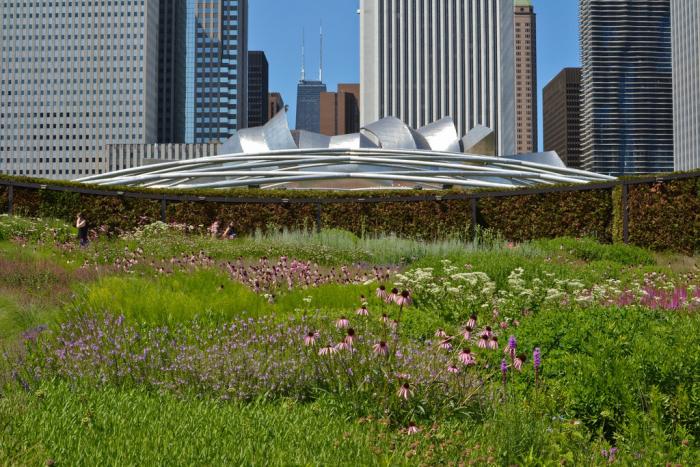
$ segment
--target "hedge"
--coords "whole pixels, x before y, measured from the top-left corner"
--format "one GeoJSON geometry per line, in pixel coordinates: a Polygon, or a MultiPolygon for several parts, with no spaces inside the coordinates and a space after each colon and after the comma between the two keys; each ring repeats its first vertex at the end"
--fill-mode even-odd
{"type": "MultiPolygon", "coordinates": [[[[302,198],[321,201],[321,224],[325,227],[343,228],[357,234],[393,232],[400,236],[428,239],[472,234],[470,200],[447,200],[439,198],[457,191],[409,191],[351,192],[237,189],[231,190],[160,190],[119,187],[124,192],[151,193],[157,195],[185,195],[198,197],[263,198],[302,198]],[[355,202],[333,203],[335,199],[427,196],[437,199],[405,202],[355,202]]],[[[612,188],[564,191],[552,193],[505,196],[478,192],[478,221],[481,227],[494,229],[514,241],[563,236],[589,236],[604,242],[619,242],[623,241],[621,186],[612,188]]],[[[700,251],[700,171],[687,174],[691,178],[672,179],[662,182],[628,179],[628,242],[652,249],[694,253],[700,251]]],[[[92,225],[125,230],[161,219],[160,201],[120,196],[95,195],[14,187],[14,212],[19,215],[34,217],[54,217],[72,221],[78,211],[84,212],[92,225]]],[[[244,234],[271,228],[314,228],[317,222],[317,202],[247,204],[221,203],[206,200],[189,202],[167,202],[167,221],[206,227],[215,219],[234,222],[238,231],[244,234]]],[[[0,175],[0,179],[68,187],[87,187],[73,182],[40,180],[0,175]]],[[[0,210],[7,211],[7,187],[0,185],[0,210]]]]}

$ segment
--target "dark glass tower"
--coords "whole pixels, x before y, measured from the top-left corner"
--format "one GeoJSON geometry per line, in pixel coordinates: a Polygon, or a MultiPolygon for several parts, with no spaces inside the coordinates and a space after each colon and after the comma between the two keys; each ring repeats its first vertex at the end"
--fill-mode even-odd
{"type": "Polygon", "coordinates": [[[320,81],[301,80],[298,84],[297,93],[296,126],[296,130],[305,130],[318,133],[320,132],[320,109],[321,93],[326,91],[326,85],[320,81]]]}
{"type": "Polygon", "coordinates": [[[166,2],[160,1],[159,80],[159,126],[158,131],[159,143],[203,143],[227,139],[235,130],[247,127],[247,0],[174,0],[166,2]]]}
{"type": "Polygon", "coordinates": [[[248,127],[256,127],[264,125],[268,120],[269,71],[268,62],[264,52],[260,51],[250,51],[248,54],[248,127]]]}
{"type": "Polygon", "coordinates": [[[582,69],[582,162],[584,169],[617,176],[668,171],[673,170],[672,54],[671,47],[670,0],[582,0],[580,6],[582,69]]]}

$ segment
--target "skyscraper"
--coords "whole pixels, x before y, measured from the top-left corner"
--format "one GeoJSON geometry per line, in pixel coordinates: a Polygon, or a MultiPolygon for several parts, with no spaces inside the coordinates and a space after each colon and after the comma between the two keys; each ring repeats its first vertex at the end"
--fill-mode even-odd
{"type": "Polygon", "coordinates": [[[581,99],[580,92],[581,68],[565,68],[543,88],[543,125],[544,151],[556,151],[567,167],[576,168],[581,168],[581,147],[580,142],[581,120],[580,103],[581,99]]]}
{"type": "Polygon", "coordinates": [[[582,63],[582,156],[584,169],[611,175],[627,175],[668,171],[673,169],[673,129],[670,6],[670,0],[581,0],[580,7],[582,63]]]}
{"type": "Polygon", "coordinates": [[[536,36],[536,16],[531,0],[515,0],[514,5],[515,43],[516,123],[516,153],[525,153],[536,152],[538,143],[537,112],[537,89],[536,36]]]}
{"type": "Polygon", "coordinates": [[[248,127],[255,127],[264,125],[268,120],[268,105],[269,77],[268,62],[264,52],[260,51],[249,51],[248,56],[248,127]]]}
{"type": "Polygon", "coordinates": [[[675,170],[690,170],[700,168],[700,89],[698,76],[700,72],[700,3],[696,0],[672,0],[671,6],[673,77],[674,137],[675,170]]]}
{"type": "Polygon", "coordinates": [[[94,0],[68,7],[65,2],[45,1],[15,2],[11,8],[4,1],[2,10],[3,22],[0,34],[0,172],[49,178],[75,178],[95,173],[100,151],[105,144],[134,144],[155,142],[158,136],[158,46],[159,6],[157,0],[124,1],[94,0]]]}
{"type": "Polygon", "coordinates": [[[307,80],[305,72],[305,55],[304,42],[302,37],[302,59],[301,78],[298,84],[297,89],[296,126],[296,130],[305,130],[317,133],[320,133],[320,105],[321,93],[326,92],[326,86],[323,82],[323,34],[321,28],[320,37],[320,47],[319,80],[307,80]]]}
{"type": "Polygon", "coordinates": [[[513,0],[455,1],[451,0],[361,0],[360,7],[361,98],[362,124],[387,116],[398,117],[412,127],[420,127],[446,116],[452,116],[461,135],[477,125],[490,126],[496,133],[498,154],[511,154],[515,152],[515,109],[513,0]]]}
{"type": "Polygon", "coordinates": [[[3,26],[0,32],[0,97],[0,172],[51,178],[76,178],[93,173],[105,166],[100,159],[108,145],[167,143],[204,143],[228,138],[237,128],[245,126],[247,102],[238,98],[247,95],[247,0],[135,0],[127,2],[112,0],[96,0],[89,2],[18,2],[3,10],[3,26]]]}
{"type": "Polygon", "coordinates": [[[177,75],[184,78],[184,86],[179,86],[179,92],[184,92],[184,143],[203,143],[226,140],[235,130],[247,127],[247,0],[174,0],[178,2],[185,2],[184,49],[184,62],[177,65],[177,75]]]}
{"type": "Polygon", "coordinates": [[[336,92],[325,92],[321,94],[320,109],[321,120],[320,125],[320,133],[330,136],[341,135],[360,132],[360,127],[359,123],[360,115],[359,101],[360,95],[360,89],[359,84],[339,84],[336,92]]]}

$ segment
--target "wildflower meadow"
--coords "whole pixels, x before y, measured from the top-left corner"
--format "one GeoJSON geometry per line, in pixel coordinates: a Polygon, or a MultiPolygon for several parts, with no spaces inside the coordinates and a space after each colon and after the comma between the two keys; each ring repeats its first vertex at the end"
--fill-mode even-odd
{"type": "Polygon", "coordinates": [[[359,238],[345,231],[291,232],[274,228],[231,240],[218,240],[191,226],[154,223],[115,236],[96,228],[87,247],[79,247],[70,226],[52,220],[0,217],[0,464],[17,465],[223,465],[700,465],[700,273],[697,256],[653,253],[636,247],[569,238],[510,243],[491,231],[430,242],[387,235],[359,238]]]}

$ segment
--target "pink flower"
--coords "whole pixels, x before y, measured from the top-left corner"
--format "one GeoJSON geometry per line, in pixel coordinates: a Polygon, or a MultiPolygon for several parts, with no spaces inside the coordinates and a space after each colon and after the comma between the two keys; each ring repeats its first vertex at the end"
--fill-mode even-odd
{"type": "Polygon", "coordinates": [[[514,361],[513,366],[517,371],[522,371],[522,367],[525,361],[526,361],[526,356],[523,354],[521,354],[516,357],[514,361]]]}
{"type": "Polygon", "coordinates": [[[480,334],[481,337],[485,336],[488,338],[489,338],[493,335],[492,333],[492,329],[490,326],[486,326],[486,327],[480,334]]]}
{"type": "Polygon", "coordinates": [[[307,335],[304,338],[304,344],[307,346],[311,346],[315,345],[316,341],[319,336],[319,332],[309,331],[307,335]]]}
{"type": "Polygon", "coordinates": [[[503,321],[500,324],[500,328],[503,329],[507,329],[509,325],[508,324],[507,322],[503,321]]]}
{"type": "Polygon", "coordinates": [[[388,326],[393,330],[395,330],[398,326],[398,321],[394,320],[390,320],[392,321],[389,321],[388,326]]]}
{"type": "Polygon", "coordinates": [[[335,347],[331,346],[325,346],[321,348],[320,347],[318,354],[321,356],[331,356],[339,351],[335,347]]]}
{"type": "Polygon", "coordinates": [[[347,334],[345,338],[344,337],[344,342],[350,345],[352,345],[354,341],[356,338],[355,332],[353,328],[349,328],[347,331],[347,334]]]}
{"type": "Polygon", "coordinates": [[[447,333],[442,329],[438,329],[435,333],[435,337],[443,338],[447,337],[447,333]]]}
{"type": "Polygon", "coordinates": [[[484,349],[488,347],[488,337],[484,335],[482,335],[479,340],[477,345],[478,345],[479,348],[483,348],[484,349]]]}
{"type": "Polygon", "coordinates": [[[386,303],[390,303],[394,302],[395,303],[397,298],[399,294],[399,292],[397,288],[392,288],[391,293],[385,298],[386,303]]]}
{"type": "Polygon", "coordinates": [[[410,306],[410,305],[412,301],[410,295],[410,294],[407,290],[403,290],[400,294],[396,296],[395,301],[396,304],[400,306],[410,306]]]}
{"type": "Polygon", "coordinates": [[[449,365],[447,369],[448,372],[451,373],[456,374],[460,372],[459,368],[453,365],[449,365]]]}
{"type": "Polygon", "coordinates": [[[450,337],[446,337],[446,338],[442,340],[439,346],[442,349],[446,350],[450,350],[452,347],[452,345],[450,341],[454,338],[450,337]]]}
{"type": "Polygon", "coordinates": [[[380,356],[384,356],[388,355],[389,348],[386,342],[384,341],[380,341],[380,342],[374,345],[373,348],[373,352],[378,355],[380,356]]]}
{"type": "Polygon", "coordinates": [[[465,365],[470,366],[475,364],[476,362],[474,357],[469,348],[465,348],[459,353],[458,357],[460,361],[461,362],[465,365]]]}
{"type": "Polygon", "coordinates": [[[410,386],[408,382],[405,382],[399,389],[397,393],[397,396],[406,400],[408,400],[412,393],[410,386]]]}
{"type": "Polygon", "coordinates": [[[488,347],[493,350],[495,350],[499,348],[497,336],[492,336],[490,340],[488,342],[488,347]]]}
{"type": "Polygon", "coordinates": [[[336,322],[336,328],[341,329],[347,328],[349,325],[349,320],[343,316],[341,316],[336,322]]]}
{"type": "Polygon", "coordinates": [[[416,425],[414,422],[410,422],[408,427],[406,431],[407,435],[410,435],[417,434],[420,430],[416,425]]]}
{"type": "Polygon", "coordinates": [[[341,341],[343,342],[338,343],[335,347],[336,351],[341,351],[348,350],[348,351],[352,349],[352,344],[347,342],[346,340],[341,341]]]}
{"type": "Polygon", "coordinates": [[[473,329],[470,327],[468,326],[464,328],[463,332],[463,336],[465,340],[470,340],[471,338],[471,333],[473,329]]]}
{"type": "Polygon", "coordinates": [[[388,323],[390,321],[388,315],[385,313],[383,313],[381,318],[379,319],[383,322],[381,323],[388,323]]]}
{"type": "Polygon", "coordinates": [[[386,289],[384,285],[380,285],[376,290],[376,296],[381,300],[382,300],[386,301],[388,296],[386,289]]]}
{"type": "Polygon", "coordinates": [[[358,309],[356,310],[356,314],[360,316],[368,316],[369,314],[368,310],[366,306],[367,305],[363,305],[358,309]]]}
{"type": "Polygon", "coordinates": [[[473,329],[476,327],[477,320],[477,316],[476,314],[472,314],[470,317],[470,318],[467,323],[467,327],[473,329]]]}

